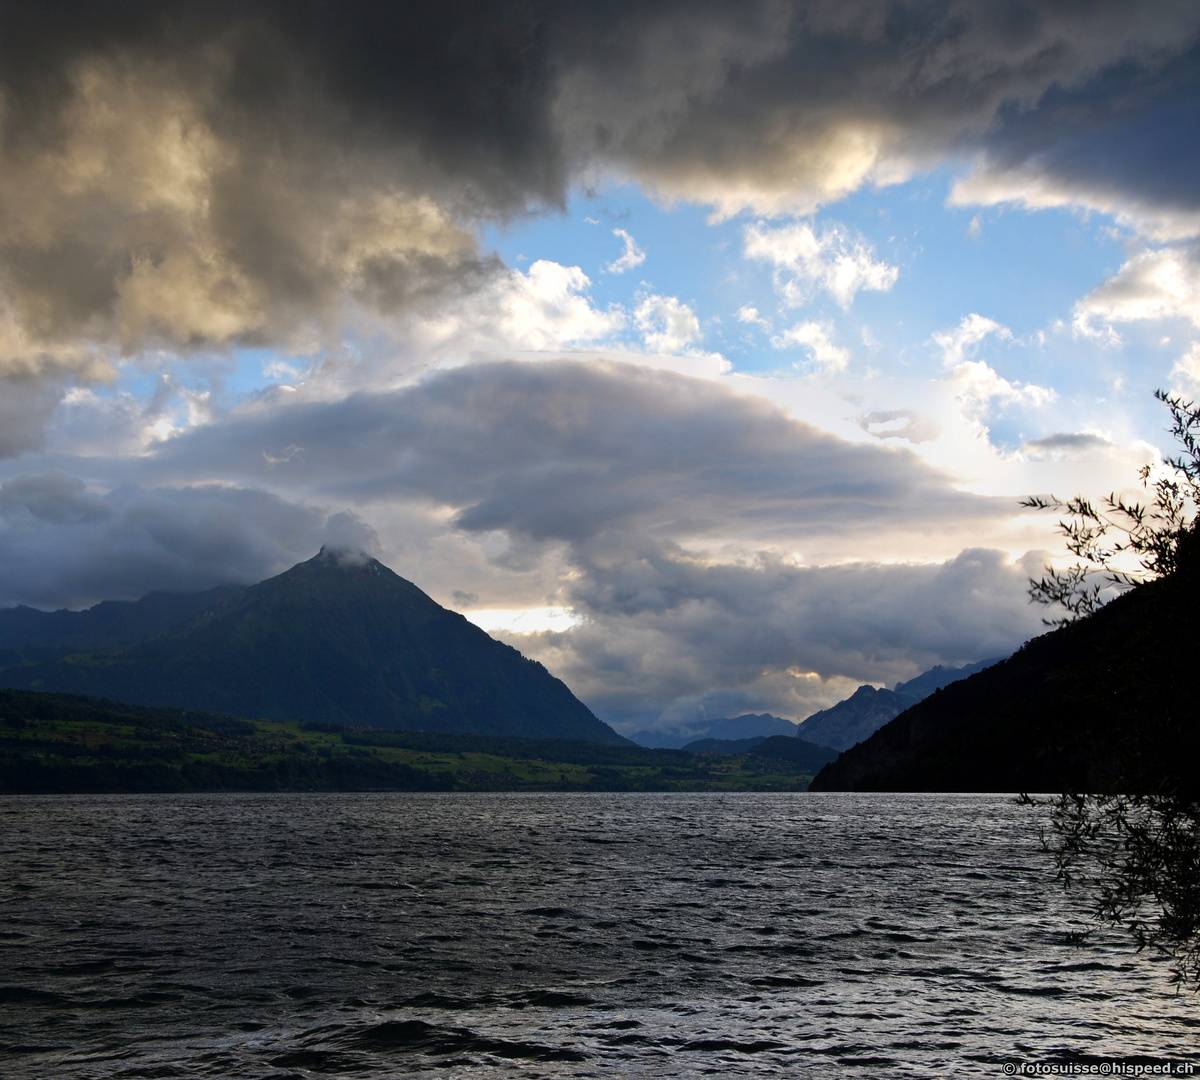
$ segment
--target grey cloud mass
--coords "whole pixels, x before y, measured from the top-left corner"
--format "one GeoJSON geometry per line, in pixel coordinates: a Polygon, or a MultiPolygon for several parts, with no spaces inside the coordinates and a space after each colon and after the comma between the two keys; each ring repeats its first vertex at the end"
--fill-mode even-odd
{"type": "MultiPolygon", "coordinates": [[[[1172,142],[1195,120],[1195,98],[1179,92],[1180,72],[1193,72],[1200,13],[1188,4],[954,2],[864,3],[642,6],[627,23],[594,16],[601,48],[583,44],[571,51],[558,110],[584,152],[598,150],[658,184],[668,194],[714,202],[720,209],[808,210],[869,182],[927,166],[947,154],[995,153],[1010,166],[1039,154],[1068,126],[1076,142],[1097,135],[1087,165],[1119,187],[1141,192],[1146,181],[1127,167],[1120,143],[1102,141],[1118,116],[1124,122],[1185,102],[1187,119],[1164,112],[1161,126],[1145,136],[1168,158],[1172,142]]],[[[1170,196],[1195,205],[1195,193],[1180,170],[1170,196]]],[[[1042,167],[1053,171],[1056,161],[1041,156],[1042,167]]]]}
{"type": "Polygon", "coordinates": [[[49,370],[37,375],[30,373],[13,375],[6,378],[0,377],[0,459],[14,456],[24,451],[37,449],[42,445],[45,427],[60,400],[67,375],[49,370]]]}
{"type": "Polygon", "coordinates": [[[1027,575],[1041,569],[1040,553],[1012,565],[997,551],[970,549],[941,564],[800,567],[769,556],[749,565],[709,564],[677,552],[643,550],[614,565],[589,565],[573,595],[590,620],[572,631],[521,639],[521,648],[554,667],[605,718],[634,730],[660,719],[685,724],[696,719],[763,711],[798,720],[844,696],[859,682],[891,684],[938,663],[958,663],[1007,654],[1042,628],[1026,597],[1027,575]]]}
{"type": "Polygon", "coordinates": [[[111,356],[159,343],[173,349],[264,341],[304,347],[352,307],[392,315],[474,290],[499,269],[475,238],[479,222],[561,205],[572,182],[603,173],[630,175],[670,196],[711,203],[720,210],[801,211],[950,156],[981,154],[992,170],[1031,169],[1163,206],[1194,210],[1197,6],[1182,2],[1023,3],[975,0],[700,3],[542,3],[525,0],[392,4],[254,0],[239,3],[64,2],[48,5],[8,2],[0,11],[0,375],[61,368],[101,377],[111,356]]]}
{"type": "Polygon", "coordinates": [[[1056,433],[1042,438],[1027,440],[1022,446],[1022,450],[1033,455],[1055,455],[1068,456],[1090,454],[1115,450],[1113,443],[1106,438],[1092,433],[1056,433]]]}
{"type": "Polygon", "coordinates": [[[658,538],[790,536],[903,526],[935,530],[943,519],[984,518],[1008,511],[993,501],[956,492],[945,477],[908,452],[854,444],[820,432],[760,398],[739,395],[715,383],[621,363],[556,361],[536,364],[509,362],[479,363],[436,374],[405,390],[356,394],[337,402],[288,405],[245,413],[170,440],[146,467],[156,475],[202,480],[212,475],[357,500],[422,497],[454,509],[456,526],[473,533],[500,530],[530,539],[584,546],[634,534],[658,538]]]}

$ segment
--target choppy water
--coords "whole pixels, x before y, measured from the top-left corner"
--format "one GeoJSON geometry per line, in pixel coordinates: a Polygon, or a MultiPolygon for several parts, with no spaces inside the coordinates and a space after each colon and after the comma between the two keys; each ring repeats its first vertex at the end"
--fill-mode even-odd
{"type": "Polygon", "coordinates": [[[899,1076],[1000,1075],[1000,1062],[1068,1054],[1200,1058],[1200,1001],[1172,993],[1163,964],[1134,954],[1121,936],[1071,946],[1065,932],[1080,926],[1038,846],[1034,812],[1002,796],[310,794],[0,798],[0,1074],[36,1078],[400,1076],[665,1077],[781,1074],[899,1076]]]}

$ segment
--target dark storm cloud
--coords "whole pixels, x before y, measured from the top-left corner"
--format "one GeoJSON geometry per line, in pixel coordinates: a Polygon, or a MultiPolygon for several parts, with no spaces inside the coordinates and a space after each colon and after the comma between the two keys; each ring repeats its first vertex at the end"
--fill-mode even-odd
{"type": "Polygon", "coordinates": [[[156,342],[178,350],[213,344],[305,341],[335,323],[348,301],[388,315],[478,287],[499,265],[478,252],[471,224],[480,213],[496,213],[562,187],[543,175],[552,156],[533,148],[539,125],[520,103],[540,100],[524,84],[537,77],[521,71],[523,21],[512,11],[458,35],[420,5],[394,5],[382,20],[366,8],[347,14],[327,5],[82,4],[47,9],[17,3],[0,9],[0,266],[3,273],[0,373],[39,371],[53,365],[102,374],[105,360],[84,346],[131,350],[156,342]],[[506,79],[522,90],[509,108],[506,79]]]}
{"type": "Polygon", "coordinates": [[[239,141],[265,138],[285,152],[367,149],[387,153],[389,145],[411,146],[435,170],[486,190],[489,204],[521,204],[531,193],[552,199],[560,193],[563,176],[549,119],[552,81],[546,38],[546,13],[539,4],[482,0],[331,3],[320,0],[249,0],[233,3],[66,0],[53,6],[6,3],[0,10],[0,78],[10,96],[5,141],[36,146],[61,135],[62,112],[78,94],[77,70],[98,60],[175,68],[178,86],[217,79],[202,115],[221,134],[239,141]]]}
{"type": "Polygon", "coordinates": [[[1125,190],[1157,203],[1193,208],[1198,204],[1196,185],[1191,180],[1200,164],[1200,58],[1194,45],[1187,52],[1164,61],[1152,77],[1137,65],[1125,65],[1105,73],[1084,87],[1069,89],[1054,87],[1042,98],[1036,111],[1003,110],[1003,120],[987,143],[995,168],[1010,168],[1032,160],[1069,182],[1092,184],[1099,178],[1116,191],[1125,190]]]}
{"type": "Polygon", "coordinates": [[[323,543],[356,549],[373,545],[373,532],[349,513],[331,515],[257,490],[217,487],[148,490],[128,484],[102,494],[91,492],[82,480],[57,469],[17,476],[0,485],[0,607],[21,603],[47,608],[82,607],[101,600],[137,598],[154,589],[192,592],[225,583],[253,583],[316,553],[323,543]]]}
{"type": "MultiPolygon", "coordinates": [[[[1178,91],[1194,68],[1200,13],[1190,4],[955,2],[913,3],[846,2],[824,3],[733,5],[640,5],[631,25],[609,20],[599,49],[583,34],[565,69],[559,113],[585,153],[598,149],[678,196],[708,198],[724,209],[802,209],[836,198],[870,180],[886,180],[909,167],[929,166],[944,155],[995,148],[1009,165],[1029,159],[1057,141],[1084,138],[1153,112],[1163,121],[1144,135],[1177,178],[1172,195],[1197,203],[1185,166],[1167,164],[1172,148],[1196,115],[1195,97],[1178,91]],[[1182,103],[1184,118],[1169,111],[1182,103]]],[[[1093,171],[1141,196],[1162,183],[1129,169],[1119,140],[1111,139],[1088,158],[1093,171]]]]}
{"type": "Polygon", "coordinates": [[[949,155],[981,151],[1002,174],[1028,166],[1068,184],[1079,177],[1128,199],[1194,208],[1195,52],[1200,10],[1192,3],[834,2],[683,3],[411,2],[78,3],[0,5],[0,261],[4,287],[0,374],[62,365],[95,375],[104,365],[85,345],[131,350],[156,341],[171,347],[295,339],[329,326],[348,301],[391,315],[475,288],[498,269],[476,247],[474,226],[483,220],[561,204],[571,179],[617,170],[675,196],[713,203],[720,209],[801,210],[949,155]]]}

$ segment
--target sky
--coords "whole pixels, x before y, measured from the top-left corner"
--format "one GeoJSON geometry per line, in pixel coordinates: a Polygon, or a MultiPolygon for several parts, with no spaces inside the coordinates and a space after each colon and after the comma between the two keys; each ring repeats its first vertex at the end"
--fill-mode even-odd
{"type": "Polygon", "coordinates": [[[689,2],[114,3],[54,5],[0,4],[0,604],[52,609],[265,579],[328,546],[361,549],[558,674],[601,718],[625,732],[764,710],[796,721],[848,695],[858,684],[891,685],[930,667],[1004,655],[1044,629],[1027,580],[1064,553],[1052,519],[1020,508],[1023,496],[1136,490],[1138,470],[1171,450],[1156,389],[1200,394],[1200,7],[1190,2],[689,2]]]}

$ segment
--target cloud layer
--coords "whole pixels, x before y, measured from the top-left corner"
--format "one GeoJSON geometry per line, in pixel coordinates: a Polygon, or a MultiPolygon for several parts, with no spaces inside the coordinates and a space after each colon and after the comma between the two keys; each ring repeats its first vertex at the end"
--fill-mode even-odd
{"type": "Polygon", "coordinates": [[[541,363],[479,363],[447,371],[403,390],[356,394],[337,402],[299,403],[271,409],[250,408],[222,423],[209,425],[165,443],[145,470],[194,483],[215,476],[256,485],[288,484],[297,490],[369,499],[427,498],[454,509],[458,527],[475,533],[498,529],[533,540],[587,544],[613,532],[675,538],[739,536],[767,538],[783,527],[790,537],[869,529],[876,523],[934,531],[940,518],[981,520],[998,511],[991,502],[956,493],[946,478],[908,452],[848,443],[795,420],[759,397],[738,395],[712,382],[621,363],[556,361],[541,363]]]}

